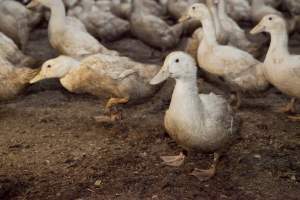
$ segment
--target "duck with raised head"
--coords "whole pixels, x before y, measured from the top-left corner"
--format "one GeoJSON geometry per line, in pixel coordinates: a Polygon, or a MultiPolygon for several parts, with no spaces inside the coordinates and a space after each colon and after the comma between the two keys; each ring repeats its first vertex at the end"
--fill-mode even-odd
{"type": "Polygon", "coordinates": [[[129,58],[114,55],[96,54],[85,58],[80,62],[68,56],[61,56],[47,61],[42,65],[40,73],[30,81],[34,83],[44,79],[53,78],[58,78],[64,88],[73,93],[88,93],[93,95],[102,97],[113,96],[106,104],[106,109],[112,114],[109,116],[101,116],[94,118],[99,122],[113,121],[121,117],[119,112],[115,113],[113,111],[114,106],[121,104],[125,104],[129,102],[138,102],[142,99],[149,97],[157,91],[158,87],[151,86],[149,83],[150,79],[156,74],[159,69],[159,66],[150,64],[144,64],[133,61],[129,58]]]}
{"type": "Polygon", "coordinates": [[[143,8],[142,1],[138,0],[132,0],[132,12],[130,18],[131,30],[134,35],[141,40],[152,47],[164,50],[171,48],[177,45],[183,32],[183,24],[179,23],[172,26],[168,25],[165,21],[158,17],[149,13],[141,8],[143,8]]]}
{"type": "Polygon", "coordinates": [[[198,55],[197,55],[199,66],[207,72],[217,76],[223,77],[224,79],[238,95],[237,94],[237,108],[241,105],[240,93],[248,91],[262,91],[266,89],[269,84],[264,76],[262,67],[262,63],[257,60],[250,54],[235,47],[226,45],[220,45],[217,40],[216,32],[214,27],[214,23],[210,12],[207,6],[203,4],[193,4],[189,9],[187,14],[187,18],[192,18],[200,20],[202,24],[203,30],[203,39],[198,49],[198,55]]]}
{"type": "Polygon", "coordinates": [[[15,66],[19,67],[29,67],[33,66],[36,62],[33,58],[30,57],[23,54],[23,53],[11,39],[2,33],[0,31],[0,57],[5,59],[7,60],[15,66]]]}
{"type": "MultiPolygon", "coordinates": [[[[215,175],[217,166],[220,156],[232,143],[238,134],[238,130],[240,123],[239,117],[237,118],[224,98],[213,93],[207,94],[198,94],[197,81],[197,68],[195,60],[189,55],[183,52],[173,52],[167,56],[161,69],[155,77],[151,80],[150,84],[158,84],[164,81],[170,77],[176,80],[176,82],[169,108],[166,112],[164,120],[165,127],[169,135],[180,145],[187,151],[197,151],[205,153],[214,153],[214,160],[212,166],[207,170],[196,169],[191,173],[200,179],[212,178],[215,175]]],[[[161,157],[167,165],[174,166],[178,166],[183,163],[185,156],[181,153],[177,156],[163,156],[161,157]]]]}
{"type": "Polygon", "coordinates": [[[74,58],[81,59],[86,56],[93,54],[99,53],[112,54],[116,55],[117,52],[109,50],[99,43],[100,42],[87,32],[84,25],[77,19],[73,17],[66,17],[66,13],[64,5],[62,0],[33,0],[26,6],[29,8],[33,8],[41,4],[51,10],[51,15],[48,28],[50,44],[51,44],[53,48],[57,50],[60,54],[73,57],[74,58]]]}
{"type": "MultiPolygon", "coordinates": [[[[258,25],[251,30],[251,34],[257,34],[261,32],[268,32],[271,36],[271,43],[267,54],[264,63],[263,69],[265,76],[271,84],[272,84],[282,92],[292,97],[291,102],[286,106],[278,110],[284,112],[295,112],[295,108],[294,106],[296,98],[300,98],[300,55],[293,55],[289,53],[288,46],[288,37],[287,26],[286,22],[282,17],[275,15],[266,15],[261,21],[258,25]]],[[[299,116],[295,117],[290,117],[296,120],[300,120],[299,116]]]]}
{"type": "MultiPolygon", "coordinates": [[[[217,39],[220,44],[227,44],[229,41],[229,34],[228,34],[220,20],[220,16],[218,12],[218,8],[217,7],[218,1],[214,0],[206,0],[206,3],[212,16],[214,23],[217,39]]],[[[199,45],[203,38],[203,32],[202,27],[201,27],[194,31],[194,32],[191,38],[188,40],[185,51],[189,53],[190,55],[197,57],[197,53],[199,45]]],[[[186,20],[184,15],[183,15],[180,20],[184,21],[186,20]]]]}
{"type": "Polygon", "coordinates": [[[5,59],[1,57],[0,58],[0,100],[7,100],[15,97],[22,92],[25,87],[29,85],[30,80],[37,74],[39,70],[37,69],[33,69],[25,67],[17,67],[13,66],[10,62],[5,59]]]}

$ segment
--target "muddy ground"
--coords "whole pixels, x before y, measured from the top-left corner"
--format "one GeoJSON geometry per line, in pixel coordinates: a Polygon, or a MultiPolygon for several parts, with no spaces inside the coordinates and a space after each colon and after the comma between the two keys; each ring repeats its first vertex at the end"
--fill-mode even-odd
{"type": "MultiPolygon", "coordinates": [[[[61,88],[57,81],[53,80],[32,86],[21,96],[9,102],[1,102],[0,110],[0,199],[32,200],[39,199],[63,200],[142,199],[182,200],[187,199],[266,199],[271,200],[290,199],[300,199],[300,123],[288,120],[285,114],[277,114],[274,110],[287,102],[288,98],[274,89],[270,89],[266,94],[255,97],[245,97],[243,106],[237,113],[243,120],[241,131],[242,137],[223,158],[219,166],[217,175],[209,181],[201,182],[188,174],[196,167],[201,168],[207,168],[212,160],[212,155],[191,154],[183,166],[177,168],[165,166],[160,159],[160,155],[174,155],[180,152],[181,148],[168,137],[163,128],[163,121],[164,113],[168,106],[172,82],[168,82],[157,95],[140,105],[123,107],[124,119],[116,124],[96,124],[92,117],[103,112],[106,99],[100,99],[87,95],[77,95],[71,94],[61,88]]],[[[55,55],[47,43],[45,31],[36,31],[28,48],[28,53],[42,59],[46,59],[55,55]]],[[[154,58],[155,62],[159,61],[162,56],[160,52],[136,48],[139,45],[128,45],[135,48],[130,51],[120,42],[109,45],[137,59],[150,61],[154,58]]],[[[199,84],[201,91],[206,92],[212,91],[219,94],[227,94],[209,83],[199,84]]],[[[293,47],[298,53],[296,43],[294,39],[293,47]]]]}

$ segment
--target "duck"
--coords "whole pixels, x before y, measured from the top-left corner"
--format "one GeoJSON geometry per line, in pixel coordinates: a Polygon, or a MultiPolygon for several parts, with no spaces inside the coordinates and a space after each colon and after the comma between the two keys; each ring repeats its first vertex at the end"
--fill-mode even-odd
{"type": "Polygon", "coordinates": [[[104,7],[103,5],[90,0],[84,0],[75,6],[71,8],[67,11],[67,15],[70,16],[75,17],[81,20],[87,29],[87,31],[97,38],[101,40],[110,41],[114,41],[120,39],[122,36],[130,31],[130,26],[128,21],[120,18],[110,12],[110,4],[104,7]]]}
{"type": "Polygon", "coordinates": [[[168,25],[165,21],[158,17],[142,9],[143,5],[141,0],[132,0],[132,13],[130,17],[131,32],[139,39],[150,46],[164,51],[171,48],[176,46],[179,42],[181,36],[183,32],[183,26],[181,22],[172,26],[168,25]]]}
{"type": "MultiPolygon", "coordinates": [[[[149,84],[159,84],[169,78],[173,78],[176,82],[169,107],[165,114],[164,121],[164,125],[167,132],[180,146],[188,152],[193,151],[205,153],[214,153],[214,158],[213,163],[209,169],[202,170],[196,168],[191,174],[202,180],[211,179],[216,173],[217,165],[221,156],[239,135],[239,131],[240,121],[224,98],[213,93],[207,94],[198,94],[197,79],[197,66],[195,60],[188,54],[184,52],[176,51],[167,56],[161,69],[153,78],[149,84]]],[[[178,166],[182,165],[185,159],[185,155],[181,153],[177,156],[160,156],[164,163],[170,166],[178,166]]]]}
{"type": "Polygon", "coordinates": [[[0,3],[0,32],[1,32],[10,37],[18,46],[20,49],[24,50],[28,42],[30,34],[32,28],[38,24],[41,20],[42,19],[42,15],[38,12],[33,12],[28,10],[25,6],[20,3],[16,1],[8,0],[1,0],[0,3]]]}
{"type": "MultiPolygon", "coordinates": [[[[277,15],[267,15],[262,19],[260,23],[251,30],[251,34],[257,34],[263,32],[268,32],[271,36],[271,41],[268,52],[264,61],[263,69],[265,76],[271,84],[283,93],[288,95],[292,97],[291,101],[285,106],[277,111],[288,113],[289,112],[295,112],[295,103],[297,98],[300,98],[300,55],[293,55],[289,53],[288,46],[288,42],[289,38],[288,36],[287,25],[284,19],[277,15]]],[[[300,121],[300,117],[296,115],[295,120],[300,121]]]]}
{"type": "Polygon", "coordinates": [[[145,99],[154,95],[158,88],[149,84],[150,79],[158,72],[159,66],[152,64],[144,64],[134,61],[131,58],[114,55],[100,54],[94,54],[79,61],[71,57],[62,55],[56,58],[46,61],[42,66],[40,72],[29,82],[32,84],[44,79],[54,78],[58,78],[63,87],[71,93],[87,93],[95,96],[102,97],[113,96],[108,101],[106,105],[106,111],[110,113],[110,116],[96,116],[95,119],[98,122],[113,122],[121,118],[121,113],[115,109],[117,105],[132,103],[138,103],[145,99]]]}
{"type": "Polygon", "coordinates": [[[28,67],[32,66],[36,64],[36,61],[31,57],[23,54],[23,53],[14,42],[14,41],[1,32],[0,33],[0,57],[7,60],[13,65],[17,67],[28,67]]]}
{"type": "Polygon", "coordinates": [[[253,45],[253,42],[249,41],[244,30],[230,17],[228,16],[227,11],[227,5],[225,0],[218,0],[218,11],[220,22],[224,30],[227,34],[229,37],[229,45],[234,46],[249,53],[253,55],[255,54],[255,57],[258,57],[260,55],[258,49],[259,51],[259,46],[257,45],[253,45]]]}
{"type": "MultiPolygon", "coordinates": [[[[216,33],[218,42],[221,44],[227,44],[229,41],[229,35],[225,30],[223,25],[221,22],[219,13],[217,7],[217,1],[213,0],[206,0],[206,3],[208,7],[214,21],[214,25],[216,29],[216,33]]],[[[196,29],[193,34],[191,38],[189,38],[187,44],[185,48],[185,51],[189,53],[190,55],[197,57],[197,53],[199,45],[203,38],[203,31],[201,26],[200,28],[196,29]]],[[[180,19],[179,20],[183,22],[189,19],[190,21],[190,17],[186,18],[186,15],[182,15],[180,19]]],[[[198,21],[194,19],[193,21],[198,21]]]]}
{"type": "Polygon", "coordinates": [[[248,0],[227,0],[227,9],[230,17],[232,18],[236,21],[250,21],[251,19],[251,6],[248,0]]]}
{"type": "Polygon", "coordinates": [[[81,59],[87,56],[98,53],[112,54],[117,55],[118,53],[114,51],[109,50],[105,47],[96,39],[92,35],[88,33],[85,27],[80,20],[73,17],[66,17],[66,13],[64,5],[62,0],[33,0],[26,6],[31,9],[41,4],[51,10],[51,15],[48,28],[49,36],[49,40],[52,47],[57,50],[59,54],[63,55],[70,56],[77,59],[81,59]]]}
{"type": "Polygon", "coordinates": [[[261,62],[257,60],[249,53],[232,46],[226,45],[221,45],[218,43],[213,21],[212,17],[208,8],[205,4],[193,4],[188,10],[186,18],[193,18],[201,21],[203,29],[203,39],[199,46],[198,51],[197,58],[199,66],[205,71],[216,76],[222,77],[231,88],[231,89],[237,93],[237,101],[236,108],[239,108],[241,104],[241,100],[240,96],[242,92],[263,91],[268,88],[269,84],[264,76],[261,62]]]}
{"type": "Polygon", "coordinates": [[[37,69],[33,69],[26,67],[16,67],[11,63],[7,60],[3,58],[0,55],[0,67],[1,65],[0,72],[0,99],[1,101],[13,99],[14,98],[18,95],[28,86],[31,79],[37,74],[39,70],[37,69]]]}

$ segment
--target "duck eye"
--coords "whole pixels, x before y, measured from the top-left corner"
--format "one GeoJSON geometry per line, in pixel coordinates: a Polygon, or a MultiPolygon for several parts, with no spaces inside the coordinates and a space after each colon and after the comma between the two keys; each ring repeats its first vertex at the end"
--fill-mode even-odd
{"type": "Polygon", "coordinates": [[[47,65],[47,68],[51,68],[51,65],[47,65]]]}
{"type": "Polygon", "coordinates": [[[272,21],[273,18],[271,17],[269,17],[269,21],[272,21]]]}
{"type": "Polygon", "coordinates": [[[196,9],[194,5],[192,8],[194,11],[196,9]]]}
{"type": "Polygon", "coordinates": [[[175,62],[178,63],[179,63],[179,59],[176,59],[175,62]]]}

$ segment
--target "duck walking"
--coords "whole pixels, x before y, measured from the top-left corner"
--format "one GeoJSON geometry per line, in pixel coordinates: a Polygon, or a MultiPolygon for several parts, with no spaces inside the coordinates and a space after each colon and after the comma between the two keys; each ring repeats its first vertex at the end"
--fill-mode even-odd
{"type": "MultiPolygon", "coordinates": [[[[175,79],[176,83],[169,108],[166,112],[164,123],[166,130],[173,139],[186,150],[194,150],[206,153],[214,153],[214,160],[212,166],[207,170],[195,169],[192,174],[201,179],[211,178],[215,175],[217,166],[220,156],[231,143],[238,134],[239,121],[224,98],[214,94],[198,94],[197,81],[197,67],[194,59],[189,55],[183,52],[173,52],[166,58],[163,66],[156,76],[151,80],[150,84],[158,84],[170,77],[175,79]]],[[[182,165],[185,156],[181,153],[179,156],[173,156],[161,157],[168,165],[175,166],[182,165]]]]}
{"type": "MultiPolygon", "coordinates": [[[[266,15],[261,21],[258,25],[251,30],[251,34],[257,34],[261,32],[268,32],[271,36],[271,43],[267,54],[264,63],[264,67],[263,67],[265,76],[271,84],[272,84],[282,92],[292,97],[291,102],[286,106],[278,110],[284,112],[294,112],[295,110],[294,103],[295,105],[296,98],[300,98],[300,55],[290,55],[288,48],[288,36],[287,25],[284,19],[277,15],[266,15]]],[[[296,120],[300,120],[300,116],[294,116],[290,117],[296,120]]]]}

